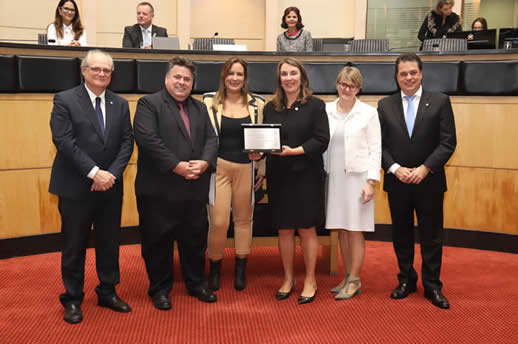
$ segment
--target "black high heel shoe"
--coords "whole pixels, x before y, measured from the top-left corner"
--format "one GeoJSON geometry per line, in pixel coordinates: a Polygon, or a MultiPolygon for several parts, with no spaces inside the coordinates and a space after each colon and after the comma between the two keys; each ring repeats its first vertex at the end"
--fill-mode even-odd
{"type": "Polygon", "coordinates": [[[309,303],[313,302],[314,299],[317,293],[318,288],[317,288],[312,296],[308,297],[304,296],[299,296],[298,301],[297,300],[298,305],[306,304],[309,303]]]}
{"type": "Polygon", "coordinates": [[[291,294],[294,286],[295,284],[295,279],[292,284],[291,288],[288,292],[284,292],[278,291],[276,293],[276,299],[280,301],[280,300],[284,300],[288,298],[291,294]]]}

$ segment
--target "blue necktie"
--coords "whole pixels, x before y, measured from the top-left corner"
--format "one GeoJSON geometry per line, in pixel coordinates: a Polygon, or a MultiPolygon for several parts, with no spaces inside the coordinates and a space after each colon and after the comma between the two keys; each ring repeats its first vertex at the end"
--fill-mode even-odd
{"type": "Polygon", "coordinates": [[[408,102],[408,105],[406,115],[406,123],[409,135],[411,138],[413,130],[415,121],[416,114],[413,102],[415,95],[411,96],[405,96],[408,102]]]}
{"type": "Polygon", "coordinates": [[[99,123],[101,130],[101,132],[104,136],[104,120],[102,111],[101,106],[101,99],[100,97],[96,97],[96,102],[95,109],[99,123]]]}

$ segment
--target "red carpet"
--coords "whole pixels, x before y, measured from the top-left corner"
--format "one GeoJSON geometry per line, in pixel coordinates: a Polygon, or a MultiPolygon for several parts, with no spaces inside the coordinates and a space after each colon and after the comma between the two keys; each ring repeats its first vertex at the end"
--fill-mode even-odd
{"type": "MultiPolygon", "coordinates": [[[[62,320],[63,310],[57,298],[62,291],[58,253],[0,260],[0,343],[293,343],[518,343],[518,255],[456,248],[445,248],[444,253],[442,279],[445,286],[443,290],[452,305],[451,310],[439,310],[423,297],[422,287],[418,286],[418,292],[403,300],[390,300],[389,293],[396,284],[396,264],[390,243],[368,242],[366,259],[362,276],[363,289],[361,295],[347,301],[335,302],[329,290],[339,282],[340,277],[328,276],[323,265],[318,267],[319,292],[313,304],[297,306],[296,299],[302,288],[302,259],[298,251],[297,256],[298,278],[294,294],[287,300],[279,302],[273,296],[281,281],[281,269],[277,247],[254,248],[249,261],[249,287],[242,292],[235,291],[232,286],[233,259],[230,249],[226,251],[222,289],[217,292],[219,302],[207,305],[188,295],[178,273],[172,295],[173,309],[165,312],[154,309],[146,293],[148,283],[143,262],[140,256],[140,246],[121,246],[121,284],[118,288],[119,295],[132,306],[133,310],[130,314],[119,314],[97,306],[94,288],[97,283],[93,250],[88,252],[85,290],[86,296],[82,306],[84,319],[80,325],[69,325],[62,320]]],[[[178,261],[174,269],[179,272],[178,261]]]]}

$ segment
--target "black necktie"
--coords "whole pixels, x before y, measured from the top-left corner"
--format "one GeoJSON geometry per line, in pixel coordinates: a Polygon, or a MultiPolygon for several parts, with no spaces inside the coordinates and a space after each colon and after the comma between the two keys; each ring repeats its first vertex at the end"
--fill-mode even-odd
{"type": "Polygon", "coordinates": [[[96,102],[95,109],[99,123],[101,130],[102,134],[104,135],[104,120],[102,111],[101,106],[101,99],[100,97],[96,97],[96,102]]]}

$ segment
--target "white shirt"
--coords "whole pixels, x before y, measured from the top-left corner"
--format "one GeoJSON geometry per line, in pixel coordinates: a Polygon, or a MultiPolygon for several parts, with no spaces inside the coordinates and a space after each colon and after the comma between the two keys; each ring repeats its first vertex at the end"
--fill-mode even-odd
{"type": "MultiPolygon", "coordinates": [[[[420,87],[416,93],[414,94],[415,96],[413,99],[413,103],[416,114],[417,116],[418,108],[419,104],[422,93],[422,86],[420,86],[420,87]]],[[[402,103],[405,119],[406,120],[407,115],[408,103],[407,96],[402,90],[401,93],[402,103]]],[[[397,163],[393,163],[395,164],[391,165],[388,171],[390,173],[395,174],[396,170],[402,166],[397,163]]]]}
{"type": "MultiPolygon", "coordinates": [[[[106,112],[105,95],[105,91],[103,91],[101,95],[97,96],[90,90],[89,89],[85,83],[84,85],[90,98],[92,105],[95,111],[96,102],[96,98],[99,97],[101,98],[101,110],[103,115],[104,127],[106,123],[106,112]]],[[[88,178],[93,179],[97,172],[100,168],[98,166],[94,166],[90,172],[87,174],[88,178]]]]}
{"type": "MultiPolygon", "coordinates": [[[[67,26],[63,24],[63,38],[57,37],[57,33],[54,24],[49,24],[47,31],[47,39],[48,45],[60,45],[65,46],[70,44],[74,39],[74,32],[72,28],[72,24],[67,26]],[[50,40],[54,40],[54,42],[49,42],[50,40]]],[[[82,34],[79,38],[78,41],[81,46],[87,46],[86,31],[84,29],[82,34]]]]}
{"type": "Polygon", "coordinates": [[[142,39],[143,37],[142,43],[143,41],[143,47],[140,48],[143,48],[152,44],[152,25],[151,25],[146,29],[139,25],[142,33],[142,39]]]}

